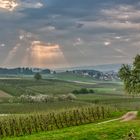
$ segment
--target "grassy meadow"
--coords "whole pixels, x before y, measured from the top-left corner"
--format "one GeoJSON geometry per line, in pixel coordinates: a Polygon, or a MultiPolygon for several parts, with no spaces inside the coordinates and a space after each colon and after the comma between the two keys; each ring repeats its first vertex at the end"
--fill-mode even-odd
{"type": "Polygon", "coordinates": [[[105,124],[97,125],[99,124],[88,124],[74,127],[66,128],[59,130],[52,131],[48,132],[44,132],[36,134],[34,134],[30,136],[6,138],[3,140],[129,140],[129,136],[134,130],[135,134],[135,139],[138,140],[139,140],[140,134],[140,129],[139,124],[140,126],[140,120],[134,120],[136,121],[128,122],[121,122],[115,121],[117,122],[112,122],[105,124]]]}
{"type": "MultiPolygon", "coordinates": [[[[112,122],[112,129],[107,125],[101,125],[97,127],[95,123],[100,122],[110,119],[117,118],[121,116],[125,113],[130,110],[140,110],[140,97],[133,97],[126,95],[123,90],[123,86],[121,82],[117,81],[105,81],[95,80],[89,77],[81,76],[76,76],[71,74],[61,73],[63,74],[49,75],[44,75],[42,80],[36,81],[32,76],[5,78],[4,77],[0,79],[0,134],[2,139],[8,140],[12,139],[19,140],[35,139],[40,140],[44,139],[48,140],[59,139],[71,139],[76,140],[85,139],[89,140],[93,138],[98,140],[102,139],[111,140],[111,138],[118,140],[117,138],[122,138],[130,129],[128,124],[124,123],[124,127],[120,122],[112,122]],[[47,97],[53,97],[53,100],[48,100],[45,102],[21,102],[14,100],[24,95],[25,96],[31,95],[31,97],[37,96],[41,95],[47,97]],[[83,89],[83,88],[93,92],[75,94],[72,92],[75,90],[79,90],[83,89]],[[75,95],[75,99],[67,100],[66,98],[59,100],[60,97],[65,97],[71,93],[75,95]],[[120,125],[121,129],[119,130],[120,134],[116,133],[112,134],[113,130],[118,129],[120,125]],[[35,126],[35,121],[37,123],[35,126]],[[20,136],[19,138],[15,136],[20,136]]],[[[136,122],[135,121],[131,123],[133,126],[136,122]]]]}

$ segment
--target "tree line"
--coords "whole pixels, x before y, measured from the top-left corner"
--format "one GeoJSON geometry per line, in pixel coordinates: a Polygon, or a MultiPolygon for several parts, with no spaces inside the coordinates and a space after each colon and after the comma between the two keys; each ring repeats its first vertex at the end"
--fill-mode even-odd
{"type": "MultiPolygon", "coordinates": [[[[13,75],[18,75],[22,74],[27,75],[33,75],[37,72],[33,70],[35,69],[30,68],[26,67],[28,68],[10,68],[12,69],[4,68],[0,68],[0,74],[4,75],[2,74],[13,75]]],[[[39,70],[41,71],[38,70],[41,74],[50,74],[51,70],[50,72],[50,69],[42,69],[44,70],[39,70]]]]}

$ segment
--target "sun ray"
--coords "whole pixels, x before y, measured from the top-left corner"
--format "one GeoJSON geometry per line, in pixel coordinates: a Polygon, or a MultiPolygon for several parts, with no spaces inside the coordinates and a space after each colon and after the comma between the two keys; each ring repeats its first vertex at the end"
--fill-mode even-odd
{"type": "Polygon", "coordinates": [[[20,46],[20,44],[16,44],[16,46],[11,49],[13,50],[9,51],[9,52],[6,59],[5,60],[3,64],[4,65],[10,64],[10,63],[14,57],[17,53],[20,46]]]}
{"type": "Polygon", "coordinates": [[[45,66],[56,67],[56,64],[58,68],[58,65],[62,65],[63,64],[68,65],[68,64],[65,58],[63,53],[60,48],[60,45],[56,44],[46,43],[39,41],[33,41],[28,51],[30,53],[31,61],[33,62],[29,62],[34,66],[39,67],[47,67],[45,66]]]}

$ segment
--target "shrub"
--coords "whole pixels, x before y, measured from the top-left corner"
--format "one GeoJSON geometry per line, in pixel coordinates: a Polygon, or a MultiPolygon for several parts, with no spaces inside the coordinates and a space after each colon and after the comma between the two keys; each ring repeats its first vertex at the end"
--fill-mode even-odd
{"type": "Polygon", "coordinates": [[[77,90],[75,90],[71,93],[75,94],[79,94],[79,91],[77,90]]]}
{"type": "Polygon", "coordinates": [[[53,97],[48,95],[40,95],[42,94],[34,96],[28,95],[20,95],[22,96],[18,97],[18,101],[21,102],[26,102],[30,103],[39,102],[49,102],[53,101],[53,97]]]}
{"type": "Polygon", "coordinates": [[[76,100],[76,96],[74,94],[70,93],[69,93],[66,98],[68,100],[76,100]]]}
{"type": "Polygon", "coordinates": [[[50,102],[54,101],[54,97],[50,95],[38,95],[36,96],[37,102],[50,102]]]}
{"type": "Polygon", "coordinates": [[[90,88],[89,93],[95,93],[93,89],[91,89],[90,88]]]}
{"type": "Polygon", "coordinates": [[[95,93],[93,89],[81,88],[83,89],[77,90],[73,90],[73,92],[71,93],[76,94],[84,94],[95,93]]]}
{"type": "Polygon", "coordinates": [[[137,138],[136,134],[134,130],[132,130],[126,135],[124,140],[137,140],[137,138]]]}
{"type": "Polygon", "coordinates": [[[42,75],[40,73],[36,73],[34,76],[35,79],[37,80],[41,80],[42,79],[42,75]]]}
{"type": "Polygon", "coordinates": [[[66,95],[59,95],[58,98],[59,101],[65,101],[67,97],[66,95]]]}
{"type": "Polygon", "coordinates": [[[16,102],[14,101],[19,102],[27,103],[25,102],[29,103],[33,103],[37,102],[40,103],[44,102],[44,103],[56,101],[63,101],[72,100],[76,100],[76,96],[75,95],[70,93],[71,94],[65,95],[54,96],[48,95],[42,95],[42,94],[34,96],[28,95],[21,95],[20,97],[16,98],[16,101],[14,97],[12,101],[11,99],[10,102],[16,102]]]}
{"type": "Polygon", "coordinates": [[[86,88],[82,88],[81,90],[80,88],[80,93],[86,94],[89,93],[88,89],[86,88]]]}

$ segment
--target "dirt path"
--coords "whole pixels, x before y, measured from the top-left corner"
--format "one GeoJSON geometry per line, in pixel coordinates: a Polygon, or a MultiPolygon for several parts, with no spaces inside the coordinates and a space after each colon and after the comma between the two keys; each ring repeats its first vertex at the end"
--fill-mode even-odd
{"type": "Polygon", "coordinates": [[[12,96],[5,92],[1,90],[0,91],[0,98],[8,98],[12,97],[12,96]]]}
{"type": "Polygon", "coordinates": [[[114,119],[102,122],[98,123],[97,124],[97,125],[104,124],[111,122],[120,120],[120,118],[116,118],[118,119],[114,119]]]}
{"type": "Polygon", "coordinates": [[[126,113],[126,114],[119,118],[106,121],[98,123],[97,124],[97,125],[104,124],[111,122],[117,121],[120,120],[121,122],[125,122],[133,120],[137,118],[138,112],[139,111],[133,111],[126,113]]]}

